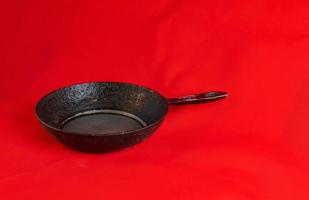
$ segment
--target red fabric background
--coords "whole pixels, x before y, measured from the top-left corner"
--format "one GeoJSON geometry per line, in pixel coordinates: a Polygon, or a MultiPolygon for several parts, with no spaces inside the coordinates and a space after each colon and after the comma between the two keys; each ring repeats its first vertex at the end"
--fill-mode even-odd
{"type": "Polygon", "coordinates": [[[309,82],[309,1],[262,0],[250,1],[171,0],[167,1],[118,1],[57,0],[53,1],[22,0],[18,1],[2,1],[0,8],[0,113],[1,138],[0,143],[0,199],[145,199],[272,200],[309,200],[308,170],[309,164],[308,86],[309,82]],[[140,84],[153,88],[167,97],[186,95],[211,90],[228,91],[230,95],[227,99],[209,104],[175,107],[170,110],[162,126],[155,134],[143,143],[119,152],[95,155],[76,152],[65,147],[47,134],[36,120],[34,113],[35,104],[41,96],[59,87],[74,83],[89,81],[122,81],[140,84]]]}

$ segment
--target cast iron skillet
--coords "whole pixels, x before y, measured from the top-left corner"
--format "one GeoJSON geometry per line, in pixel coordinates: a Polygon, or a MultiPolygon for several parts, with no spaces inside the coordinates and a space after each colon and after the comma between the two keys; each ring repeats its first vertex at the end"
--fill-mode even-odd
{"type": "Polygon", "coordinates": [[[81,151],[88,152],[108,152],[124,148],[140,142],[145,139],[159,127],[168,110],[168,105],[177,105],[197,103],[204,103],[227,97],[227,92],[211,92],[187,96],[185,97],[166,99],[155,91],[142,86],[127,83],[111,82],[90,82],[63,87],[45,96],[37,102],[36,111],[37,117],[43,126],[60,141],[71,148],[81,151]]]}

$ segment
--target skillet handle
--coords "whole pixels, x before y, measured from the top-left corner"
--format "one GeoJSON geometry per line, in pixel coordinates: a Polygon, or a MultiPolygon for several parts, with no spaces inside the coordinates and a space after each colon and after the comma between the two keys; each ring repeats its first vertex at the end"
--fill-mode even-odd
{"type": "Polygon", "coordinates": [[[182,97],[172,98],[167,99],[169,105],[180,105],[191,104],[206,103],[214,101],[227,97],[228,95],[226,92],[214,91],[211,92],[203,93],[186,96],[182,97]]]}

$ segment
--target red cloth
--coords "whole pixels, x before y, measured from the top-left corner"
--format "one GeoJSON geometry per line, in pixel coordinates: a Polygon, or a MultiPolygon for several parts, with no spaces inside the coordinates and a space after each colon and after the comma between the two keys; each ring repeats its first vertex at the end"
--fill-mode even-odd
{"type": "Polygon", "coordinates": [[[0,11],[0,87],[1,91],[0,106],[0,125],[1,129],[0,150],[0,199],[58,199],[141,199],[274,200],[308,200],[309,128],[308,86],[309,82],[309,5],[308,1],[283,1],[267,0],[245,1],[212,1],[208,0],[186,1],[121,1],[57,0],[53,1],[21,0],[1,2],[0,11]],[[130,148],[113,153],[95,155],[76,152],[65,147],[47,134],[35,118],[34,107],[41,96],[57,88],[70,84],[89,81],[124,81],[151,87],[167,97],[180,96],[212,90],[222,90],[230,93],[227,99],[209,104],[172,107],[163,124],[154,135],[142,143],[130,148]]]}

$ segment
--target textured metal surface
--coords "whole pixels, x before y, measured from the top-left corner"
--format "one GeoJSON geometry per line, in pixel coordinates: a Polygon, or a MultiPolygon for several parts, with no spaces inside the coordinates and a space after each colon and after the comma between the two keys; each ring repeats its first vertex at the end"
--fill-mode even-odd
{"type": "Polygon", "coordinates": [[[160,124],[166,113],[168,108],[167,101],[160,95],[154,91],[140,86],[125,83],[103,82],[94,82],[69,86],[55,91],[44,97],[38,103],[36,109],[36,113],[41,123],[58,139],[65,144],[78,150],[90,152],[101,152],[110,151],[123,148],[140,142],[153,132],[160,124]],[[133,131],[119,131],[119,134],[115,133],[111,134],[99,134],[92,132],[79,133],[62,130],[63,122],[76,114],[94,110],[104,110],[104,109],[124,111],[140,118],[147,124],[147,126],[133,131]]]}

